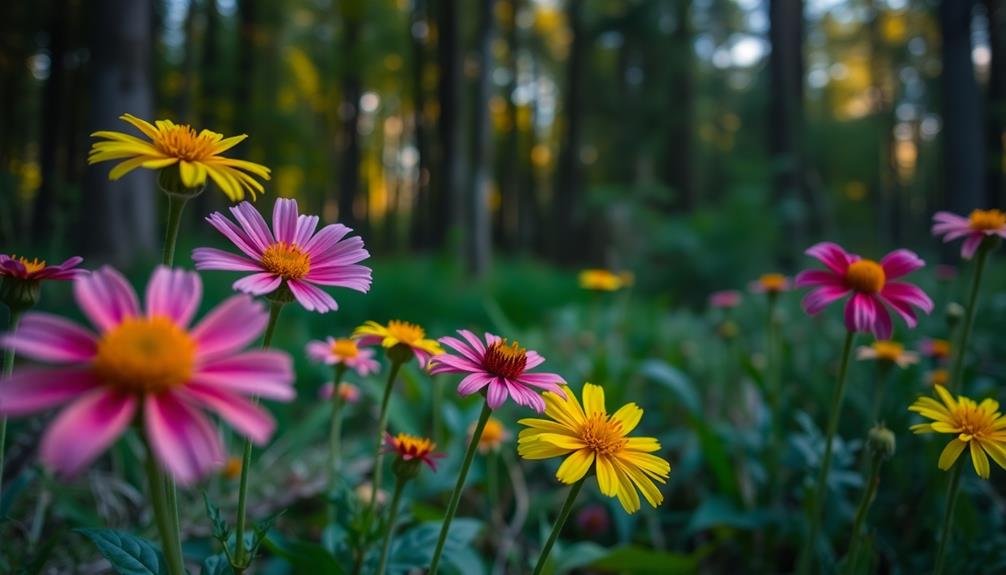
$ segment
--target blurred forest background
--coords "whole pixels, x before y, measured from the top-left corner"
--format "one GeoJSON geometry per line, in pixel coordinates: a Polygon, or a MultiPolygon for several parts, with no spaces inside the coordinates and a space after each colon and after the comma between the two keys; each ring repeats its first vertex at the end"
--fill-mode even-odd
{"type": "MultiPolygon", "coordinates": [[[[226,134],[251,135],[234,153],[273,168],[264,212],[275,196],[296,197],[305,208],[357,228],[378,256],[435,254],[478,276],[490,270],[493,261],[528,257],[568,265],[598,265],[639,270],[642,287],[666,286],[673,275],[689,274],[692,289],[712,287],[793,261],[803,247],[824,236],[847,240],[858,249],[920,244],[928,238],[929,216],[936,208],[959,212],[1003,205],[1006,121],[1006,8],[995,0],[294,0],[16,0],[0,6],[0,245],[64,255],[72,252],[123,265],[156,251],[161,234],[153,176],[138,171],[119,182],[107,182],[108,165],[86,166],[89,132],[128,129],[116,118],[125,111],[147,119],[169,118],[226,134]]],[[[206,232],[198,218],[225,205],[223,195],[211,190],[188,212],[186,236],[206,232]]]]}

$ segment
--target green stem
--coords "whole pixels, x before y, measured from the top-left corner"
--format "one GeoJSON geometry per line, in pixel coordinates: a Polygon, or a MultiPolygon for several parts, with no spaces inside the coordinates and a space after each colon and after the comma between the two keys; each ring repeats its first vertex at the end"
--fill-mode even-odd
{"type": "Polygon", "coordinates": [[[868,482],[859,504],[855,517],[851,534],[851,539],[843,571],[849,574],[854,573],[859,562],[857,556],[863,535],[861,531],[866,516],[875,498],[879,483],[880,471],[884,457],[882,453],[876,453],[872,456],[868,482]]]}
{"type": "Polygon", "coordinates": [[[831,403],[831,407],[826,436],[825,450],[817,479],[815,491],[811,494],[810,507],[810,525],[809,536],[807,540],[800,559],[798,572],[802,574],[808,573],[815,553],[822,516],[822,501],[826,495],[827,483],[833,451],[833,442],[839,422],[849,362],[856,332],[847,331],[843,347],[837,382],[834,388],[831,403]]]}
{"type": "Polygon", "coordinates": [[[768,378],[767,386],[771,412],[771,430],[769,461],[771,498],[773,505],[781,496],[780,462],[782,447],[782,423],[781,348],[779,341],[779,326],[776,317],[776,306],[777,296],[770,293],[768,303],[768,327],[766,344],[768,365],[766,370],[768,378]]]}
{"type": "Polygon", "coordinates": [[[379,567],[377,571],[378,575],[384,575],[386,568],[388,556],[396,525],[397,515],[401,497],[407,479],[399,477],[396,483],[391,503],[386,531],[383,543],[379,567]]]}
{"type": "Polygon", "coordinates": [[[171,508],[165,489],[167,478],[157,461],[152,450],[148,445],[146,461],[146,467],[149,488],[155,519],[162,541],[163,551],[170,575],[185,575],[184,563],[179,533],[175,527],[172,516],[177,512],[171,508]]]}
{"type": "Polygon", "coordinates": [[[380,489],[384,454],[382,447],[387,426],[388,408],[392,391],[396,383],[397,376],[404,362],[392,360],[390,366],[388,377],[384,391],[380,408],[376,442],[375,460],[372,476],[372,486],[370,500],[364,522],[364,533],[368,532],[376,507],[378,490],[380,489]]]}
{"type": "Polygon", "coordinates": [[[429,575],[435,575],[449,531],[450,525],[456,513],[460,498],[464,488],[466,479],[485,426],[492,412],[488,402],[484,404],[477,423],[472,435],[453,491],[451,495],[432,560],[429,575]]]}
{"type": "Polygon", "coordinates": [[[883,413],[883,406],[888,385],[888,381],[893,378],[896,372],[894,364],[887,363],[882,360],[878,365],[878,375],[876,383],[875,394],[870,421],[870,425],[874,425],[880,422],[880,419],[883,413]]]}
{"type": "MultiPolygon", "coordinates": [[[[253,445],[250,439],[245,438],[239,484],[238,502],[236,522],[236,548],[232,568],[236,575],[242,575],[249,565],[251,560],[247,555],[247,550],[245,545],[244,536],[247,527],[247,495],[253,445]]],[[[280,301],[271,301],[270,313],[263,339],[262,348],[268,348],[271,344],[280,313],[283,307],[284,303],[280,301]]]]}
{"type": "Polygon", "coordinates": [[[330,434],[329,435],[330,459],[330,469],[329,488],[330,492],[334,490],[339,469],[341,446],[342,405],[343,403],[339,392],[340,383],[345,372],[345,365],[341,363],[335,365],[334,372],[334,386],[331,401],[332,405],[330,434]]]}
{"type": "MultiPolygon", "coordinates": [[[[7,417],[3,415],[0,419],[0,503],[2,503],[2,483],[4,468],[7,421],[7,417]]],[[[11,348],[4,349],[2,367],[2,377],[0,377],[0,384],[3,384],[6,379],[12,375],[15,356],[15,351],[11,348]]],[[[17,329],[23,312],[11,309],[10,312],[8,326],[8,333],[13,334],[17,329]]]]}
{"type": "Polygon", "coordinates": [[[570,514],[575,500],[585,481],[585,476],[573,484],[565,500],[551,532],[540,554],[533,572],[534,575],[539,575],[543,570],[551,550],[570,514]]]}
{"type": "Polygon", "coordinates": [[[441,419],[443,400],[443,386],[441,381],[435,376],[431,376],[432,396],[431,407],[432,407],[431,420],[431,425],[434,443],[441,443],[443,438],[441,427],[442,427],[442,417],[441,419]]]}
{"type": "Polygon", "coordinates": [[[187,200],[187,198],[172,194],[167,194],[168,202],[168,216],[165,237],[162,254],[162,264],[169,266],[173,265],[175,249],[179,232],[182,212],[187,200]]]}
{"type": "Polygon", "coordinates": [[[951,473],[951,477],[948,486],[945,507],[945,512],[943,521],[940,541],[934,567],[934,575],[941,575],[943,571],[946,555],[947,546],[952,534],[952,524],[960,482],[961,472],[965,464],[958,462],[951,473]]]}
{"type": "Polygon", "coordinates": [[[961,330],[958,344],[953,348],[954,360],[948,389],[952,392],[956,392],[961,387],[964,367],[964,359],[967,353],[967,347],[972,329],[977,307],[981,281],[988,254],[990,250],[986,239],[979,248],[976,261],[975,271],[973,276],[969,299],[965,316],[965,320],[961,330]]]}

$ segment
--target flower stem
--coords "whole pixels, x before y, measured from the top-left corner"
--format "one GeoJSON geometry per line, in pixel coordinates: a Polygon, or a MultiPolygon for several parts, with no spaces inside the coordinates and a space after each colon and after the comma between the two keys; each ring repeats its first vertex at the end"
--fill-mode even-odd
{"type": "Polygon", "coordinates": [[[377,495],[380,488],[383,463],[383,451],[382,447],[387,426],[388,408],[392,391],[396,383],[397,377],[403,362],[392,360],[390,366],[388,377],[383,395],[379,413],[379,419],[372,477],[372,486],[370,499],[364,523],[364,532],[368,532],[376,507],[377,495]]]}
{"type": "Polygon", "coordinates": [[[967,347],[975,316],[980,288],[981,280],[989,251],[988,239],[979,247],[964,323],[961,329],[958,344],[953,348],[954,360],[948,388],[952,392],[956,392],[960,387],[964,369],[964,361],[967,351],[967,347]]]}
{"type": "Polygon", "coordinates": [[[435,575],[449,531],[450,525],[456,513],[460,498],[464,488],[466,479],[481,437],[492,411],[487,402],[484,404],[477,423],[470,440],[457,481],[451,496],[432,559],[429,575],[435,575]]]}
{"type": "Polygon", "coordinates": [[[798,572],[802,574],[808,573],[816,547],[822,516],[822,501],[826,495],[827,483],[833,451],[833,442],[839,422],[849,362],[856,332],[847,331],[843,346],[837,381],[833,391],[824,452],[815,488],[810,500],[810,530],[800,559],[798,572]]]}
{"type": "Polygon", "coordinates": [[[857,509],[851,534],[851,539],[844,567],[842,572],[851,574],[856,572],[856,567],[859,563],[858,558],[859,547],[863,536],[861,530],[866,516],[875,498],[879,483],[880,471],[884,457],[882,453],[875,453],[871,459],[871,463],[868,482],[857,509]]]}
{"type": "Polygon", "coordinates": [[[551,532],[540,554],[533,572],[534,575],[539,575],[544,568],[551,550],[570,514],[575,500],[585,481],[585,476],[573,484],[565,500],[551,532]]]}
{"type": "Polygon", "coordinates": [[[146,468],[150,495],[156,523],[162,540],[163,551],[170,575],[185,575],[184,563],[179,532],[175,525],[174,515],[178,512],[171,507],[165,488],[168,480],[156,459],[153,450],[147,445],[146,468]]]}
{"type": "Polygon", "coordinates": [[[934,575],[941,575],[943,571],[946,555],[947,546],[952,534],[952,524],[960,482],[961,472],[964,465],[958,462],[953,469],[948,487],[945,506],[945,512],[943,521],[940,541],[933,571],[934,575]]]}
{"type": "Polygon", "coordinates": [[[768,364],[766,371],[767,377],[767,390],[771,413],[771,418],[769,462],[771,501],[773,506],[781,497],[781,491],[782,481],[779,462],[781,458],[782,444],[782,391],[781,380],[782,368],[781,363],[782,359],[781,346],[779,340],[779,323],[776,317],[776,308],[777,296],[771,293],[768,300],[768,324],[766,344],[766,352],[768,364]]]}
{"type": "MultiPolygon", "coordinates": [[[[253,444],[250,439],[246,438],[244,443],[239,484],[238,502],[236,522],[236,548],[232,568],[236,575],[242,575],[250,563],[245,545],[244,537],[247,523],[247,493],[253,444]]],[[[266,329],[263,338],[262,348],[268,348],[271,344],[280,313],[283,307],[284,303],[280,301],[271,301],[270,313],[266,329]]]]}
{"type": "MultiPolygon", "coordinates": [[[[5,452],[7,421],[7,417],[3,415],[0,419],[0,503],[2,503],[2,485],[5,457],[5,452]]],[[[6,379],[12,375],[15,356],[15,351],[11,348],[4,349],[2,367],[2,377],[0,377],[0,384],[3,384],[6,379]]],[[[13,334],[17,330],[23,311],[11,309],[9,314],[8,333],[13,334]]]]}
{"type": "Polygon", "coordinates": [[[165,237],[162,254],[162,264],[169,266],[173,265],[174,256],[181,220],[181,215],[184,207],[188,200],[184,197],[173,194],[167,194],[168,202],[168,216],[165,237]]]}
{"type": "Polygon", "coordinates": [[[334,370],[334,386],[331,401],[332,405],[330,434],[329,435],[330,461],[330,469],[329,488],[330,492],[334,490],[339,468],[341,447],[341,437],[342,411],[343,403],[339,391],[340,382],[345,372],[345,365],[341,363],[335,365],[334,370]]]}
{"type": "Polygon", "coordinates": [[[407,479],[400,477],[397,480],[393,495],[389,512],[387,527],[383,543],[379,567],[377,571],[378,575],[384,575],[386,568],[388,556],[396,525],[397,515],[401,497],[407,479]]]}
{"type": "Polygon", "coordinates": [[[880,422],[883,412],[883,406],[889,381],[894,378],[895,370],[892,364],[882,362],[878,364],[878,372],[877,376],[874,400],[870,422],[870,425],[874,425],[880,422]]]}

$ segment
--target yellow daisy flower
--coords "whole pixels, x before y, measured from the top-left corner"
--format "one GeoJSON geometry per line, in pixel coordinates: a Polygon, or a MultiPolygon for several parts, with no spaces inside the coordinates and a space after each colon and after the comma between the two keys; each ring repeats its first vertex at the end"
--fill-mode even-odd
{"type": "Polygon", "coordinates": [[[205,185],[208,176],[233,202],[242,200],[246,191],[254,198],[256,194],[264,191],[263,185],[252,176],[269,181],[270,171],[267,167],[248,161],[219,156],[245,139],[246,134],[225,138],[220,134],[205,129],[197,133],[190,125],[173,123],[169,120],[158,120],[153,124],[129,114],[120,117],[151,139],[147,141],[128,134],[112,131],[93,132],[92,137],[105,139],[93,144],[88,159],[89,164],[113,160],[124,160],[113,168],[109,174],[109,179],[116,180],[137,168],[161,169],[177,165],[181,183],[189,189],[205,185]]]}
{"type": "Polygon", "coordinates": [[[634,275],[630,272],[625,272],[617,273],[604,269],[587,269],[580,272],[578,278],[579,284],[582,289],[597,291],[616,291],[632,285],[634,281],[634,275]]]}
{"type": "Polygon", "coordinates": [[[551,419],[524,418],[518,422],[526,427],[518,435],[518,452],[524,459],[545,459],[568,455],[555,474],[561,483],[571,484],[580,480],[593,468],[596,472],[599,489],[605,495],[617,498],[628,513],[634,513],[640,508],[639,491],[651,506],[655,507],[662,503],[664,497],[654,482],[665,483],[671,468],[667,461],[650,453],[661,450],[660,443],[653,437],[626,437],[640,421],[644,411],[634,403],[628,403],[612,414],[607,414],[603,387],[586,382],[582,391],[583,402],[582,406],[568,387],[564,386],[565,398],[553,392],[543,393],[546,404],[545,415],[551,419]]]}
{"type": "Polygon", "coordinates": [[[857,349],[856,357],[860,360],[874,360],[890,364],[894,364],[901,368],[906,368],[918,362],[919,358],[918,354],[910,351],[906,351],[901,343],[889,340],[876,340],[869,346],[862,346],[857,349]]]}
{"type": "Polygon", "coordinates": [[[360,345],[374,345],[379,344],[387,350],[406,348],[412,352],[421,366],[425,367],[432,356],[442,354],[443,350],[437,340],[427,339],[423,328],[415,324],[398,320],[390,320],[386,326],[373,321],[368,321],[354,330],[352,337],[358,341],[360,345]]]}
{"type": "Polygon", "coordinates": [[[1000,467],[1006,469],[1006,419],[999,410],[998,402],[990,398],[978,403],[967,397],[959,396],[955,399],[945,387],[936,384],[935,389],[942,403],[930,397],[920,397],[907,409],[935,421],[911,426],[911,430],[916,433],[949,433],[958,435],[946,445],[939,459],[938,465],[941,470],[950,470],[964,449],[968,446],[975,472],[983,479],[988,479],[990,475],[989,455],[1000,467]]]}

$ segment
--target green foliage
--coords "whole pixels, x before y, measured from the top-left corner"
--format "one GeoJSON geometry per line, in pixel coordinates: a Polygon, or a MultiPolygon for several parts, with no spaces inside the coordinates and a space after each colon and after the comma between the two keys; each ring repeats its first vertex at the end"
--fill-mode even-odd
{"type": "Polygon", "coordinates": [[[161,575],[166,573],[164,559],[161,553],[150,541],[128,533],[111,529],[79,529],[78,532],[89,538],[98,548],[102,555],[110,562],[113,569],[120,575],[161,575]]]}

